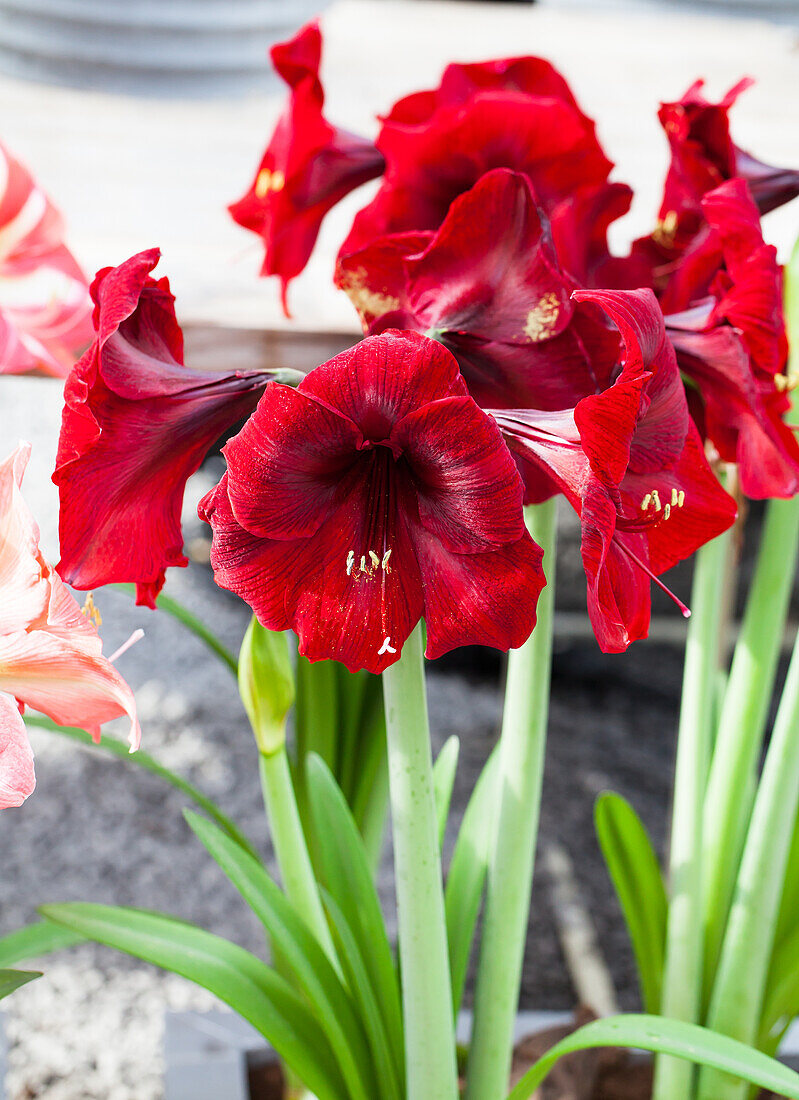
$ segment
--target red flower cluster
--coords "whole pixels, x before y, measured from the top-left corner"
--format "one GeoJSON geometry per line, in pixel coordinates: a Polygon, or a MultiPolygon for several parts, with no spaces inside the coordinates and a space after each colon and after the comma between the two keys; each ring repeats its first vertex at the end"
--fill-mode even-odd
{"type": "Polygon", "coordinates": [[[152,603],[169,564],[182,564],[179,513],[184,483],[215,437],[259,404],[225,452],[229,471],[199,509],[214,531],[212,560],[218,584],[241,594],[268,628],[296,630],[304,654],[378,672],[396,660],[411,629],[424,616],[430,657],[467,643],[517,647],[531,633],[543,578],[540,552],[526,532],[520,507],[562,493],[580,516],[590,618],[602,649],[620,651],[649,630],[651,582],[732,524],[736,508],[707,463],[705,441],[739,467],[744,491],[751,496],[791,496],[799,487],[799,448],[783,418],[789,406],[779,267],[760,230],[760,214],[799,193],[799,174],[762,164],[732,144],[727,114],[742,84],[715,106],[701,97],[699,84],[660,112],[673,151],[658,227],[622,258],[610,255],[606,231],[630,206],[630,189],[609,179],[612,165],[565,81],[547,62],[530,57],[447,67],[439,87],[405,97],[384,117],[375,145],[333,128],[323,117],[319,28],[313,23],[272,54],[292,93],[249,194],[233,208],[234,216],[265,239],[264,273],[280,275],[283,288],[306,264],[325,212],[357,184],[383,174],[376,196],[358,215],[338,256],[335,278],[359,311],[367,339],[306,376],[296,390],[258,375],[199,375],[186,370],[169,287],[148,277],[158,253],[146,253],[99,275],[93,287],[97,339],[70,376],[56,475],[62,497],[62,575],[81,587],[122,579],[138,581],[140,599],[152,603]],[[106,501],[102,523],[93,518],[91,502],[101,491],[106,501]]]}
{"type": "Polygon", "coordinates": [[[302,653],[312,659],[335,658],[351,668],[379,672],[397,660],[407,636],[423,615],[427,630],[427,655],[434,658],[462,644],[485,644],[504,649],[521,645],[534,627],[537,598],[544,583],[540,551],[525,530],[522,515],[522,482],[496,425],[469,397],[453,357],[437,343],[412,333],[391,332],[368,339],[312,371],[295,389],[269,384],[253,416],[225,449],[229,472],[199,506],[214,531],[212,558],[217,583],[245,598],[267,628],[296,630],[302,653]]]}

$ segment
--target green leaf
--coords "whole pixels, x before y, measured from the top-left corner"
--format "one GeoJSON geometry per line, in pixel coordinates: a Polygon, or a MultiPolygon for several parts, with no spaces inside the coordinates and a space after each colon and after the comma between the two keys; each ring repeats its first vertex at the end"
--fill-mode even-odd
{"type": "Polygon", "coordinates": [[[163,765],[141,749],[131,754],[128,744],[103,734],[99,742],[95,742],[87,732],[79,728],[60,726],[43,716],[25,714],[25,724],[44,729],[93,748],[99,748],[130,763],[140,767],[159,777],[189,797],[215,820],[220,827],[247,852],[258,860],[257,850],[233,821],[221,810],[217,804],[189,782],[163,765]]]}
{"type": "Polygon", "coordinates": [[[238,946],[195,926],[168,916],[134,909],[81,903],[42,906],[40,912],[47,919],[63,925],[87,937],[183,976],[213,993],[254,1026],[319,1100],[350,1100],[326,1035],[309,1009],[286,981],[255,956],[238,946]]]}
{"type": "Polygon", "coordinates": [[[266,629],[253,614],[241,646],[238,664],[238,680],[240,696],[251,725],[259,751],[266,754],[272,754],[280,750],[285,743],[287,718],[295,699],[295,679],[289,656],[288,639],[285,632],[266,629]]]}
{"type": "Polygon", "coordinates": [[[355,937],[342,911],[330,894],[323,890],[323,898],[328,914],[338,957],[346,980],[358,1006],[360,1017],[366,1029],[378,1079],[381,1085],[380,1094],[381,1100],[403,1100],[405,1089],[405,1067],[401,1059],[398,1065],[394,1060],[395,1052],[402,1049],[402,1036],[393,1036],[393,1043],[389,1040],[369,974],[369,960],[362,955],[355,937]]]}
{"type": "Polygon", "coordinates": [[[85,941],[85,937],[69,929],[58,926],[45,921],[38,921],[8,934],[0,939],[0,968],[12,966],[29,958],[41,956],[85,941]]]}
{"type": "Polygon", "coordinates": [[[404,1037],[398,977],[380,906],[363,843],[351,813],[342,794],[329,770],[319,757],[312,753],[307,762],[307,769],[315,838],[319,853],[322,884],[341,910],[351,930],[361,956],[366,960],[375,998],[379,1007],[385,1030],[392,1043],[395,1064],[404,1063],[404,1037]]]}
{"type": "Polygon", "coordinates": [[[606,793],[598,797],[595,808],[595,825],[600,846],[623,912],[635,955],[643,1003],[647,1013],[659,1012],[663,974],[668,903],[664,884],[657,858],[644,826],[631,805],[618,794],[606,793]]]}
{"type": "Polygon", "coordinates": [[[433,778],[438,830],[439,847],[442,847],[448,818],[451,799],[457,767],[460,744],[459,739],[453,735],[444,744],[438,755],[433,768],[433,778]]]}
{"type": "Polygon", "coordinates": [[[31,971],[23,971],[8,969],[0,969],[0,1000],[6,997],[22,986],[42,976],[41,972],[31,971]]]}
{"type": "Polygon", "coordinates": [[[490,819],[495,802],[493,797],[498,758],[495,750],[489,758],[476,784],[466,809],[452,855],[445,888],[445,908],[453,998],[453,1007],[456,1018],[460,1007],[486,875],[490,844],[494,833],[490,819]]]}
{"type": "Polygon", "coordinates": [[[692,1024],[657,1016],[640,1014],[613,1016],[591,1022],[560,1041],[529,1070],[508,1096],[508,1100],[529,1100],[558,1059],[571,1052],[599,1047],[627,1047],[680,1057],[690,1061],[712,1067],[794,1100],[799,1100],[799,1074],[761,1053],[737,1041],[692,1024]]]}
{"type": "Polygon", "coordinates": [[[795,927],[792,933],[779,942],[775,948],[772,956],[761,1015],[758,1046],[764,1049],[776,1049],[772,1045],[775,1032],[779,1033],[799,1012],[799,927],[795,927]]]}
{"type": "Polygon", "coordinates": [[[376,1083],[364,1032],[348,994],[321,946],[285,896],[260,864],[245,853],[211,822],[187,810],[185,815],[191,828],[263,924],[280,959],[283,974],[287,968],[311,1005],[329,1040],[353,1100],[367,1100],[376,1094],[376,1083]]]}

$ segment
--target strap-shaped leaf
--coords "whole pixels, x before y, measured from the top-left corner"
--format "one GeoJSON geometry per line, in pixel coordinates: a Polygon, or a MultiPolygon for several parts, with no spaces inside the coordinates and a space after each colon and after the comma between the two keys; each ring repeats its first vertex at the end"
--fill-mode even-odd
{"type": "Polygon", "coordinates": [[[9,969],[0,969],[0,1001],[22,986],[42,976],[41,972],[31,971],[24,971],[9,969]]]}
{"type": "Polygon", "coordinates": [[[433,769],[433,777],[439,844],[441,848],[449,815],[449,810],[456,773],[458,761],[460,745],[459,739],[453,735],[445,742],[436,759],[433,769]]]}
{"type": "Polygon", "coordinates": [[[281,972],[288,970],[308,1000],[327,1036],[353,1100],[370,1100],[376,1093],[376,1081],[363,1027],[354,1010],[351,999],[321,946],[280,889],[271,879],[261,864],[250,857],[211,822],[187,810],[185,815],[189,825],[262,923],[281,961],[281,972]]]}
{"type": "Polygon", "coordinates": [[[84,942],[86,938],[72,930],[44,921],[38,921],[13,931],[0,939],[0,967],[10,967],[17,963],[27,959],[40,956],[84,942]]]}
{"type": "Polygon", "coordinates": [[[776,945],[772,957],[762,1010],[758,1045],[765,1050],[776,1050],[776,1043],[787,1025],[799,1012],[799,926],[792,933],[776,945]]]}
{"type": "Polygon", "coordinates": [[[327,910],[336,949],[347,983],[355,999],[367,1033],[378,1078],[381,1084],[380,1097],[384,1100],[402,1100],[405,1093],[405,1068],[402,1059],[397,1064],[393,1055],[402,1049],[402,1036],[395,1036],[393,1043],[389,1040],[369,974],[369,961],[362,956],[355,937],[342,911],[330,894],[323,890],[323,900],[327,910]]]}
{"type": "Polygon", "coordinates": [[[222,811],[217,804],[187,780],[163,765],[141,749],[131,754],[128,744],[104,734],[99,742],[95,742],[85,730],[73,727],[64,727],[43,716],[25,715],[26,724],[45,729],[88,746],[102,749],[159,777],[186,795],[212,817],[222,829],[255,858],[259,856],[255,848],[234,822],[222,811]]]}
{"type": "Polygon", "coordinates": [[[454,1010],[456,1018],[460,1007],[485,880],[490,846],[494,832],[490,818],[494,805],[493,790],[498,758],[495,750],[489,758],[474,788],[462,821],[450,864],[445,889],[445,907],[454,1010]]]}
{"type": "Polygon", "coordinates": [[[620,903],[635,955],[643,1003],[647,1013],[659,1012],[663,974],[668,903],[660,867],[644,825],[630,804],[618,794],[606,793],[598,797],[595,808],[595,825],[600,846],[620,903]]]}
{"type": "Polygon", "coordinates": [[[671,1055],[712,1067],[794,1100],[799,1100],[799,1074],[771,1058],[737,1041],[692,1024],[657,1016],[629,1014],[596,1020],[575,1031],[550,1049],[524,1076],[508,1096],[508,1100],[529,1100],[559,1058],[572,1052],[599,1047],[627,1047],[671,1055]]]}
{"type": "Polygon", "coordinates": [[[40,911],[45,918],[68,927],[87,937],[185,977],[216,995],[256,1028],[319,1100],[349,1100],[349,1095],[326,1035],[306,1005],[283,978],[254,955],[238,946],[193,925],[169,916],[127,908],[79,903],[43,906],[40,911]]]}
{"type": "Polygon", "coordinates": [[[361,837],[346,802],[328,768],[318,756],[310,754],[307,764],[307,773],[314,826],[314,836],[319,854],[322,884],[341,909],[354,936],[360,953],[368,963],[369,973],[386,1032],[393,1044],[399,1044],[399,1049],[394,1051],[395,1059],[404,1060],[404,1037],[398,977],[379,902],[361,837]]]}

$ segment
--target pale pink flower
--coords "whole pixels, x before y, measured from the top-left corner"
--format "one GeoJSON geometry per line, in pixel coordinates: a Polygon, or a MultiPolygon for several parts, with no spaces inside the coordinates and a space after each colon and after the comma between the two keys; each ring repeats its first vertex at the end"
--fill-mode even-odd
{"type": "Polygon", "coordinates": [[[0,466],[0,807],[19,805],[34,787],[33,763],[20,714],[20,706],[28,705],[62,725],[83,727],[98,741],[102,723],[126,713],[130,719],[129,740],[132,750],[137,748],[141,737],[132,691],[102,652],[102,644],[96,629],[39,550],[39,529],[21,495],[21,483],[30,453],[30,444],[23,443],[0,466]]]}
{"type": "Polygon", "coordinates": [[[0,374],[36,372],[65,377],[92,337],[91,306],[87,281],[77,262],[64,243],[64,228],[61,215],[24,166],[0,144],[0,374]]]}

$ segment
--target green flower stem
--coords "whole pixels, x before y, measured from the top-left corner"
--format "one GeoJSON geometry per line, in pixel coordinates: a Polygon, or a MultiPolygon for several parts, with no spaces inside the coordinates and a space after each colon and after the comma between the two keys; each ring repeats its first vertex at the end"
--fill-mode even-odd
{"type": "Polygon", "coordinates": [[[259,753],[261,784],[274,847],[285,893],[338,970],[338,960],[322,905],[297,807],[285,745],[273,754],[259,753]]]}
{"type": "Polygon", "coordinates": [[[703,827],[702,877],[704,889],[703,922],[705,941],[704,968],[704,991],[706,1000],[712,987],[751,809],[750,792],[761,748],[778,663],[782,634],[788,608],[799,539],[799,498],[769,501],[758,556],[722,708],[706,793],[703,827]]]}
{"type": "MultiPolygon", "coordinates": [[[[669,902],[661,1008],[662,1015],[690,1023],[700,1022],[702,995],[702,884],[701,869],[703,804],[713,742],[713,725],[720,646],[719,618],[724,600],[730,537],[730,531],[703,546],[697,553],[692,591],[692,614],[687,635],[678,740],[669,863],[669,902]]],[[[682,1059],[660,1055],[656,1061],[653,1100],[688,1099],[692,1094],[694,1066],[682,1059]]]]}
{"type": "Polygon", "coordinates": [[[456,1057],[442,881],[432,777],[432,767],[420,623],[406,641],[400,659],[382,674],[387,730],[389,787],[392,816],[407,1076],[407,1100],[456,1100],[458,1095],[456,1057]]]}
{"type": "MultiPolygon", "coordinates": [[[[238,673],[238,659],[200,619],[176,600],[162,592],[156,599],[157,608],[167,613],[183,624],[186,628],[196,636],[227,666],[235,677],[238,673]]],[[[125,583],[111,585],[111,587],[135,596],[136,585],[125,583]]]]}
{"type": "Polygon", "coordinates": [[[538,601],[538,624],[526,644],[509,654],[503,726],[499,744],[497,826],[487,873],[487,890],[477,978],[473,1033],[468,1065],[466,1100],[494,1100],[506,1094],[512,1053],[514,1029],[529,914],[532,877],[538,827],[550,685],[555,570],[556,500],[525,509],[526,526],[543,550],[548,583],[538,601]]]}
{"type": "MultiPolygon", "coordinates": [[[[799,637],[794,650],[755,801],[712,995],[707,1025],[713,1030],[749,1044],[756,1043],[783,887],[799,801],[799,637]]],[[[699,1100],[747,1100],[747,1085],[718,1071],[705,1068],[699,1073],[699,1100]]]]}

